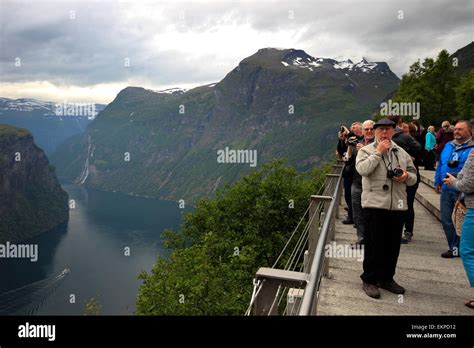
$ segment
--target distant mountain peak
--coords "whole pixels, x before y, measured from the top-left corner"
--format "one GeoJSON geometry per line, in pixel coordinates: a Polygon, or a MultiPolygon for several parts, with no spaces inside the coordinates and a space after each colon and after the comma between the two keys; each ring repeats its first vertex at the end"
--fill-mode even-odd
{"type": "Polygon", "coordinates": [[[313,69],[321,66],[321,62],[318,62],[318,59],[307,54],[305,51],[301,50],[290,49],[282,58],[281,62],[285,67],[292,66],[300,68],[306,68],[311,71],[313,71],[313,69]]]}
{"type": "Polygon", "coordinates": [[[289,49],[268,47],[260,49],[253,55],[243,60],[238,67],[250,63],[261,66],[285,68],[292,69],[305,69],[311,72],[316,72],[320,69],[332,69],[349,71],[353,72],[372,73],[376,72],[382,74],[391,72],[386,62],[371,62],[363,56],[360,61],[356,63],[349,59],[340,61],[329,58],[313,57],[301,49],[287,48],[289,49]]]}

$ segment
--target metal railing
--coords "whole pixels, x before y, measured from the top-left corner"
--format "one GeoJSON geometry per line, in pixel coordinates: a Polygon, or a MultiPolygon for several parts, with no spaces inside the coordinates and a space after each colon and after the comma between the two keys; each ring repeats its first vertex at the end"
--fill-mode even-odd
{"type": "Polygon", "coordinates": [[[335,220],[338,216],[338,213],[342,190],[342,174],[344,166],[342,161],[338,161],[331,169],[331,173],[327,174],[323,185],[317,195],[312,195],[308,209],[291,235],[272,268],[262,267],[257,271],[254,281],[254,289],[249,307],[245,315],[316,315],[319,289],[322,276],[329,276],[329,258],[325,258],[325,247],[329,241],[335,239],[335,220]],[[283,268],[276,268],[279,263],[284,264],[283,268]]]}

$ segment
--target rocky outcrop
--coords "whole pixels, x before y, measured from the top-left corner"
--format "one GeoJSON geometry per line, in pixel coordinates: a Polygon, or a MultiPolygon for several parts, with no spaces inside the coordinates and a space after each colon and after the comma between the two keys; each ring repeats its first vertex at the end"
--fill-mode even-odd
{"type": "Polygon", "coordinates": [[[54,167],[50,166],[48,159],[42,150],[35,145],[33,137],[27,130],[6,125],[0,125],[0,243],[7,241],[13,242],[27,240],[68,220],[68,196],[58,183],[54,167]]]}

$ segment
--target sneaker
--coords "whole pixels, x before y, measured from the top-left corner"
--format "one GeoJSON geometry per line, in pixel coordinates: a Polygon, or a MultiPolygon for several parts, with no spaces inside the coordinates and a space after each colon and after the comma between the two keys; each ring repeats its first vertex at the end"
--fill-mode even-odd
{"type": "Polygon", "coordinates": [[[363,289],[366,294],[370,297],[378,299],[381,295],[379,290],[377,286],[376,285],[364,282],[363,285],[363,289]]]}
{"type": "Polygon", "coordinates": [[[346,225],[353,224],[354,224],[354,221],[350,219],[346,219],[341,222],[346,225]]]}
{"type": "Polygon", "coordinates": [[[441,257],[444,258],[450,258],[459,257],[459,253],[458,255],[454,255],[453,251],[451,250],[449,250],[441,254],[441,257]]]}
{"type": "Polygon", "coordinates": [[[383,282],[377,285],[381,288],[396,294],[404,294],[405,292],[405,288],[404,288],[398,284],[393,280],[388,282],[383,282]]]}

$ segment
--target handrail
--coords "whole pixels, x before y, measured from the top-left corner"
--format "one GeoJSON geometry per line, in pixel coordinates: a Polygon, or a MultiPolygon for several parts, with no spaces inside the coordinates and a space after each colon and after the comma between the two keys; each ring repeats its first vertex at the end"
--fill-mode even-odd
{"type": "Polygon", "coordinates": [[[256,273],[252,297],[245,315],[278,315],[282,308],[280,304],[283,298],[287,295],[287,303],[282,315],[307,315],[316,313],[319,286],[322,275],[327,276],[329,271],[329,260],[324,258],[324,253],[328,238],[334,238],[335,229],[335,220],[338,216],[339,212],[338,206],[340,201],[342,189],[342,174],[344,170],[343,161],[338,161],[333,167],[331,173],[326,174],[326,180],[317,195],[311,195],[310,204],[308,208],[277,259],[279,260],[293,238],[296,244],[289,258],[286,266],[282,269],[276,268],[277,262],[270,268],[261,267],[256,273]],[[306,225],[298,232],[300,225],[307,215],[306,225]],[[296,271],[294,267],[290,267],[293,263],[300,266],[300,272],[296,271]]]}
{"type": "Polygon", "coordinates": [[[313,310],[316,298],[316,292],[319,286],[323,269],[324,251],[326,245],[330,227],[334,216],[335,209],[338,209],[339,200],[338,199],[339,192],[341,188],[342,176],[340,174],[337,183],[331,198],[331,202],[327,213],[325,216],[316,248],[314,258],[309,272],[310,276],[309,280],[305,288],[300,309],[298,315],[311,315],[313,310]]]}

